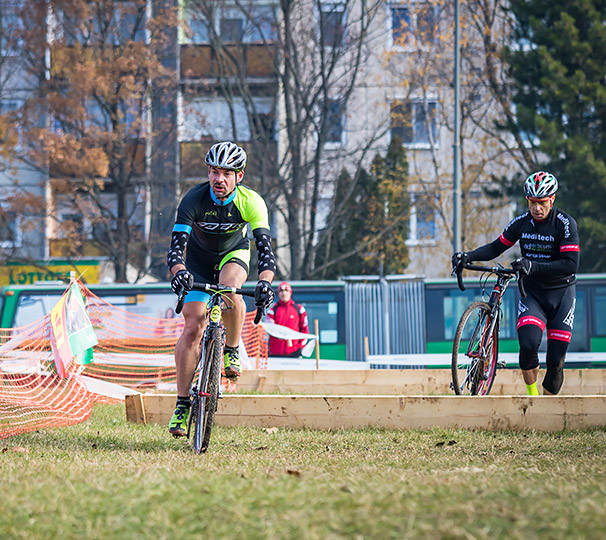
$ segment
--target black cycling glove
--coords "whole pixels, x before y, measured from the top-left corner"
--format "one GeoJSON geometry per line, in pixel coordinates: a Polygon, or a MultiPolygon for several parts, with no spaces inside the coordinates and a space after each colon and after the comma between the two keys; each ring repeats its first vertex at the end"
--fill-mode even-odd
{"type": "Polygon", "coordinates": [[[472,262],[472,261],[468,253],[464,252],[455,252],[452,257],[452,265],[454,270],[457,271],[468,263],[472,262]]]}
{"type": "Polygon", "coordinates": [[[171,280],[171,287],[174,293],[178,295],[184,290],[187,292],[191,291],[194,281],[194,276],[187,270],[180,270],[175,274],[171,280]]]}
{"type": "Polygon", "coordinates": [[[275,299],[275,294],[271,286],[271,283],[265,280],[259,280],[256,286],[255,293],[255,303],[256,307],[262,307],[267,308],[271,307],[275,299]]]}
{"type": "Polygon", "coordinates": [[[512,269],[517,272],[522,276],[526,275],[530,275],[532,272],[532,262],[529,260],[522,257],[515,260],[512,264],[512,269]]]}

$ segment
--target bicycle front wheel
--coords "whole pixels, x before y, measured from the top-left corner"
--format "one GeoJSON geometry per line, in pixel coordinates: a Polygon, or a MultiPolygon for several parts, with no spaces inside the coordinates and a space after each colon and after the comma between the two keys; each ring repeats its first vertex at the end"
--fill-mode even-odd
{"type": "Polygon", "coordinates": [[[214,417],[218,404],[219,389],[221,370],[221,363],[223,358],[224,340],[221,328],[215,328],[205,348],[205,356],[201,371],[197,392],[197,409],[195,415],[193,446],[194,452],[198,454],[205,452],[208,448],[210,440],[214,417]]]}
{"type": "Polygon", "coordinates": [[[452,387],[457,395],[487,395],[492,387],[496,371],[498,352],[498,319],[491,330],[493,320],[489,305],[485,302],[476,301],[468,306],[461,317],[457,327],[453,343],[452,358],[452,387]]]}

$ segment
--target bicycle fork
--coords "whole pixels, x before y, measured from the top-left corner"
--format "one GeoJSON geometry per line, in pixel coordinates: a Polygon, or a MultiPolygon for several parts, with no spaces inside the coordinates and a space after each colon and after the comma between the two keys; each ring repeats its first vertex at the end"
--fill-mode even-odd
{"type": "Polygon", "coordinates": [[[478,321],[471,337],[467,354],[471,361],[463,385],[471,384],[471,391],[475,394],[478,390],[479,385],[484,381],[488,380],[489,376],[487,372],[488,359],[486,355],[491,354],[491,347],[494,347],[493,333],[497,322],[498,313],[498,309],[497,305],[493,303],[490,307],[491,311],[482,315],[478,321]],[[489,324],[486,324],[487,318],[491,318],[489,324]]]}

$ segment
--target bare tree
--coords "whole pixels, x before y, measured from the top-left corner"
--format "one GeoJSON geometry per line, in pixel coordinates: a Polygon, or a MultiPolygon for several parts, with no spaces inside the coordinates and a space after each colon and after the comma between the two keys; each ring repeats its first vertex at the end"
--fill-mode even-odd
{"type": "MultiPolygon", "coordinates": [[[[464,249],[470,249],[494,237],[511,217],[511,199],[502,196],[490,197],[487,193],[496,193],[500,178],[523,176],[532,158],[519,132],[514,136],[504,131],[516,118],[511,103],[507,66],[503,63],[502,52],[509,38],[509,22],[505,4],[499,0],[472,0],[461,3],[461,126],[462,228],[464,249]]],[[[445,274],[449,269],[453,235],[452,222],[452,177],[453,165],[451,149],[453,132],[454,15],[451,4],[423,3],[410,8],[403,16],[398,37],[403,41],[387,53],[387,61],[393,69],[394,81],[406,81],[393,87],[400,97],[399,118],[392,108],[392,123],[410,135],[414,129],[423,126],[422,144],[413,145],[409,155],[412,191],[432,208],[437,220],[436,242],[417,247],[413,258],[413,270],[419,271],[440,260],[440,273],[445,274]]]]}
{"type": "Polygon", "coordinates": [[[212,80],[196,80],[195,88],[203,87],[227,103],[233,120],[229,135],[236,140],[242,139],[237,123],[238,107],[244,108],[251,134],[245,142],[253,158],[247,174],[286,224],[287,237],[278,239],[278,254],[289,253],[289,261],[279,260],[280,271],[294,278],[308,278],[314,275],[318,230],[336,225],[329,217],[337,214],[334,209],[345,201],[334,201],[336,181],[344,165],[355,177],[350,190],[355,191],[358,170],[372,159],[379,138],[384,132],[377,131],[355,139],[344,119],[355,118],[356,112],[351,110],[352,97],[360,84],[365,62],[371,54],[373,21],[382,2],[362,2],[350,0],[336,4],[328,4],[315,0],[304,2],[282,0],[272,8],[260,11],[254,2],[236,1],[236,8],[245,24],[238,35],[229,24],[236,18],[223,2],[192,0],[189,4],[189,24],[204,24],[207,32],[204,41],[210,49],[213,63],[212,80]],[[254,61],[271,63],[271,72],[263,82],[254,74],[254,61]],[[273,98],[271,109],[260,111],[257,106],[260,96],[273,98]],[[346,130],[350,141],[345,145],[346,130]]]}

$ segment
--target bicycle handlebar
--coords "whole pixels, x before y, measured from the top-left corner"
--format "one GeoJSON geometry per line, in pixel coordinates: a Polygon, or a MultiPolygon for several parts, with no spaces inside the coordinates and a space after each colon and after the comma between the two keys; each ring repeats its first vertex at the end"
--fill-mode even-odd
{"type": "MultiPolygon", "coordinates": [[[[215,284],[202,283],[194,282],[191,290],[193,290],[216,293],[215,292],[237,294],[254,298],[255,296],[255,290],[238,288],[215,284]]],[[[183,288],[178,297],[175,311],[178,315],[182,310],[184,303],[185,297],[189,291],[184,290],[183,288]]],[[[258,324],[265,312],[265,307],[257,307],[256,315],[254,320],[254,324],[258,324]]]]}
{"type": "Polygon", "coordinates": [[[510,268],[504,268],[499,265],[490,267],[488,266],[480,266],[469,263],[458,269],[454,268],[453,271],[457,276],[458,287],[463,292],[465,289],[462,278],[462,272],[464,269],[468,270],[493,273],[499,275],[503,275],[516,276],[520,294],[524,299],[527,295],[524,285],[524,275],[521,274],[510,268]]]}

